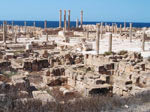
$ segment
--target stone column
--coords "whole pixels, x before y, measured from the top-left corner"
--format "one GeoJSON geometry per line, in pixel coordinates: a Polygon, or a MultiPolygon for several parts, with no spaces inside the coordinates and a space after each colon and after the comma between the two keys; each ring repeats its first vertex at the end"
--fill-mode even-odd
{"type": "Polygon", "coordinates": [[[14,32],[14,22],[12,20],[11,31],[12,29],[12,35],[14,32]]]}
{"type": "Polygon", "coordinates": [[[145,51],[145,40],[147,36],[145,33],[145,31],[142,36],[142,50],[145,51]]]}
{"type": "Polygon", "coordinates": [[[83,21],[83,10],[81,10],[81,20],[80,25],[81,23],[81,27],[82,29],[83,21]]]}
{"type": "Polygon", "coordinates": [[[33,22],[33,31],[36,31],[36,22],[33,22]]]}
{"type": "Polygon", "coordinates": [[[18,31],[20,34],[21,29],[19,25],[18,27],[18,31]]]}
{"type": "Polygon", "coordinates": [[[67,26],[66,21],[66,10],[64,10],[64,30],[66,31],[67,26]]]}
{"type": "Polygon", "coordinates": [[[117,24],[115,24],[115,34],[117,34],[118,30],[117,24]]]}
{"type": "Polygon", "coordinates": [[[47,20],[45,20],[44,24],[44,28],[46,31],[47,27],[47,20]]]}
{"type": "Polygon", "coordinates": [[[89,38],[89,31],[86,31],[86,38],[89,38]]]}
{"type": "Polygon", "coordinates": [[[48,42],[48,33],[46,33],[46,42],[48,42]]]}
{"type": "Polygon", "coordinates": [[[1,24],[1,30],[3,33],[3,24],[1,24]]]}
{"type": "Polygon", "coordinates": [[[120,35],[122,32],[122,25],[120,23],[120,35]]]}
{"type": "Polygon", "coordinates": [[[102,39],[103,31],[103,22],[101,22],[100,33],[100,39],[102,39]]]}
{"type": "Polygon", "coordinates": [[[68,10],[68,30],[70,30],[70,12],[72,11],[68,10]]]}
{"type": "Polygon", "coordinates": [[[130,38],[130,42],[132,42],[132,23],[130,23],[130,29],[129,34],[130,38]]]}
{"type": "Polygon", "coordinates": [[[24,30],[26,34],[26,26],[27,26],[25,21],[24,24],[24,30]]]}
{"type": "MultiPolygon", "coordinates": [[[[13,37],[15,41],[15,36],[14,26],[14,22],[12,21],[11,29],[12,31],[12,39],[13,37]]],[[[16,43],[17,42],[15,42],[15,43],[16,43]]]]}
{"type": "Polygon", "coordinates": [[[7,24],[5,20],[3,23],[3,42],[6,43],[7,30],[7,24]]]}
{"type": "Polygon", "coordinates": [[[79,19],[77,19],[76,22],[76,28],[80,27],[79,26],[79,19]]]}
{"type": "Polygon", "coordinates": [[[97,26],[96,37],[96,51],[97,55],[99,54],[99,50],[100,42],[99,44],[100,37],[99,33],[100,35],[100,24],[95,25],[97,26]]]}
{"type": "Polygon", "coordinates": [[[105,24],[105,32],[109,31],[108,30],[108,26],[106,22],[105,24]]]}
{"type": "Polygon", "coordinates": [[[27,27],[26,22],[24,22],[24,26],[25,38],[27,35],[26,36],[27,31],[27,27]]]}
{"type": "Polygon", "coordinates": [[[108,25],[108,32],[110,32],[110,25],[108,25]]]}
{"type": "Polygon", "coordinates": [[[114,23],[112,23],[112,33],[114,33],[114,23]]]}
{"type": "Polygon", "coordinates": [[[126,22],[124,22],[124,31],[126,31],[126,22]]]}
{"type": "Polygon", "coordinates": [[[59,13],[60,13],[59,20],[59,28],[61,28],[62,24],[62,10],[60,10],[59,13]]]}
{"type": "Polygon", "coordinates": [[[108,52],[112,52],[112,33],[109,33],[109,47],[108,52]]]}
{"type": "Polygon", "coordinates": [[[14,38],[14,43],[17,43],[17,35],[15,31],[14,38]]]}
{"type": "Polygon", "coordinates": [[[36,22],[33,22],[33,26],[35,29],[36,25],[36,22]]]}

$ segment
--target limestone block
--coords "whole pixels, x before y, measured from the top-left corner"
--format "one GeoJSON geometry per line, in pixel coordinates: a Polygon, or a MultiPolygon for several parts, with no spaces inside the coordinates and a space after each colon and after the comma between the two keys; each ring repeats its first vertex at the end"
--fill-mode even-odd
{"type": "Polygon", "coordinates": [[[33,91],[32,94],[33,94],[33,98],[39,100],[43,101],[44,102],[55,102],[55,101],[54,97],[47,93],[47,91],[33,91]]]}

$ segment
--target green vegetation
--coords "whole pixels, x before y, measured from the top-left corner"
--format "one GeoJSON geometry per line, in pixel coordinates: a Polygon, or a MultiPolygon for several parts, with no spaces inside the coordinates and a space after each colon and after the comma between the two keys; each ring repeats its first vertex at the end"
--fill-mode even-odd
{"type": "Polygon", "coordinates": [[[120,55],[124,55],[128,53],[129,52],[125,50],[121,50],[118,54],[120,55]]]}
{"type": "Polygon", "coordinates": [[[8,78],[9,78],[17,74],[17,72],[15,71],[3,71],[5,70],[1,71],[2,74],[8,78]]]}
{"type": "Polygon", "coordinates": [[[116,53],[112,52],[106,52],[105,51],[104,56],[114,55],[116,53]]]}
{"type": "Polygon", "coordinates": [[[14,51],[15,56],[16,55],[20,55],[18,54],[24,53],[24,50],[18,50],[14,51]]]}

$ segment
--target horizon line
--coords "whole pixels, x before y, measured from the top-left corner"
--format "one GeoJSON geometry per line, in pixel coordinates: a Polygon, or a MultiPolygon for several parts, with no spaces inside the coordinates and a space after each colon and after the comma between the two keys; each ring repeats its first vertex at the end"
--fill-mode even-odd
{"type": "MultiPolygon", "coordinates": [[[[115,21],[95,21],[91,20],[93,21],[89,20],[91,21],[88,20],[87,21],[83,21],[83,23],[86,22],[90,22],[99,23],[103,22],[104,23],[125,23],[123,22],[128,23],[149,23],[150,25],[150,22],[141,22],[137,21],[139,22],[127,21],[117,21],[119,22],[115,21]]],[[[12,22],[10,21],[15,21],[26,22],[24,21],[29,22],[44,22],[45,20],[0,20],[0,22],[7,21],[12,22]]],[[[59,22],[59,20],[46,20],[48,22],[59,22]]],[[[77,22],[75,21],[69,21],[72,22],[77,22]]],[[[63,20],[62,22],[64,22],[63,20]]],[[[79,21],[80,23],[80,20],[79,21]]]]}

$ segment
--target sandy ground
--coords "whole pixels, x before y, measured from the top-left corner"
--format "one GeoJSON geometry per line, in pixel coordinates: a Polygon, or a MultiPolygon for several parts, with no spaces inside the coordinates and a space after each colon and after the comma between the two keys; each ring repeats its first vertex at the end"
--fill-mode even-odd
{"type": "MultiPolygon", "coordinates": [[[[133,51],[140,52],[144,58],[145,58],[150,56],[150,42],[145,42],[145,51],[143,52],[141,48],[142,44],[142,42],[141,41],[136,39],[131,42],[130,41],[129,39],[124,39],[124,40],[117,38],[113,37],[112,46],[112,51],[117,52],[123,50],[133,51]]],[[[49,41],[54,40],[56,41],[54,42],[64,45],[68,45],[73,46],[81,42],[80,39],[74,39],[77,37],[71,37],[70,42],[71,43],[66,43],[62,42],[63,38],[61,37],[50,37],[49,35],[49,41]]],[[[100,54],[104,53],[104,52],[108,51],[108,46],[109,40],[106,35],[106,38],[101,39],[100,42],[100,54]]],[[[24,43],[28,43],[32,41],[37,42],[46,42],[46,36],[42,36],[42,37],[38,39],[40,40],[36,40],[33,38],[18,38],[18,42],[24,43]]],[[[91,51],[81,52],[84,54],[96,54],[96,50],[95,52],[96,46],[95,41],[91,42],[87,41],[87,43],[91,43],[93,45],[93,49],[95,50],[91,51]]]]}

